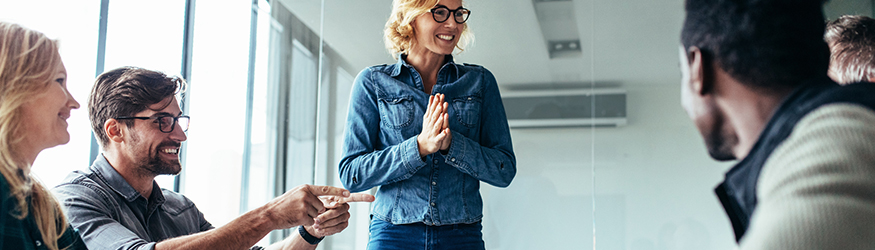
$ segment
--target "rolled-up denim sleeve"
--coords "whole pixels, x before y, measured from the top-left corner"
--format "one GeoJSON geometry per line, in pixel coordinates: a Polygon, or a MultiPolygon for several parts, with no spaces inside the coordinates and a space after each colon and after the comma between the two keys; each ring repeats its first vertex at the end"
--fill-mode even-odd
{"type": "Polygon", "coordinates": [[[52,189],[54,195],[65,208],[66,215],[71,225],[78,230],[83,240],[89,249],[135,250],[153,250],[156,243],[144,240],[115,220],[110,216],[112,205],[100,197],[97,191],[84,185],[70,184],[65,184],[52,189]]]}
{"type": "Polygon", "coordinates": [[[482,109],[480,115],[481,121],[479,142],[466,137],[459,133],[453,132],[450,147],[445,157],[446,163],[479,180],[497,187],[506,187],[510,184],[516,173],[516,161],[505,111],[495,77],[487,70],[482,68],[484,85],[482,109]]]}
{"type": "Polygon", "coordinates": [[[344,134],[343,155],[338,167],[341,181],[345,188],[353,192],[360,192],[374,187],[408,179],[424,166],[425,162],[419,155],[419,151],[415,136],[403,141],[399,144],[383,147],[379,142],[380,130],[380,112],[374,84],[379,84],[370,79],[371,69],[364,69],[355,79],[351,93],[346,126],[344,134]]]}

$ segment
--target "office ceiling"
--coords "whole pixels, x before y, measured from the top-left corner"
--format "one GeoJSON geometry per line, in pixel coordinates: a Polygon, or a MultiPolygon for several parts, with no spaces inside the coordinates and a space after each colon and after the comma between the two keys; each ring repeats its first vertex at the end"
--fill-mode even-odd
{"type": "MultiPolygon", "coordinates": [[[[581,55],[569,58],[550,58],[544,34],[556,33],[548,29],[550,24],[539,23],[533,0],[467,0],[465,6],[473,11],[468,23],[475,34],[475,43],[456,57],[456,61],[483,65],[492,71],[502,87],[527,86],[544,87],[594,83],[615,85],[654,84],[676,84],[680,78],[678,67],[678,40],[683,17],[683,0],[614,0],[610,1],[572,0],[572,10],[580,38],[581,55]]],[[[371,65],[394,62],[382,44],[382,29],[391,9],[391,0],[325,0],[324,37],[328,45],[337,50],[357,70],[371,65]]],[[[279,0],[315,32],[319,34],[321,0],[279,0]]],[[[844,2],[860,2],[869,6],[866,13],[871,15],[871,0],[848,0],[844,2]]],[[[567,27],[556,27],[556,30],[567,30],[567,27]]],[[[858,5],[849,9],[861,9],[858,5]]]]}

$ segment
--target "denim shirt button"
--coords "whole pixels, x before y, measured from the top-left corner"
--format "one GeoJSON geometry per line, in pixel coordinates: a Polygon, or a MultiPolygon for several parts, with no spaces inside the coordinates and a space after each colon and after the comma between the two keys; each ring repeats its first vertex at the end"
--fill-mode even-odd
{"type": "Polygon", "coordinates": [[[429,204],[433,207],[437,205],[433,202],[432,202],[429,204]]]}
{"type": "Polygon", "coordinates": [[[438,164],[439,162],[436,158],[434,161],[434,164],[438,164]]]}
{"type": "Polygon", "coordinates": [[[436,185],[437,183],[433,181],[432,184],[432,185],[436,185]]]}
{"type": "Polygon", "coordinates": [[[36,239],[35,244],[37,247],[42,246],[42,242],[40,240],[37,240],[36,239]]]}

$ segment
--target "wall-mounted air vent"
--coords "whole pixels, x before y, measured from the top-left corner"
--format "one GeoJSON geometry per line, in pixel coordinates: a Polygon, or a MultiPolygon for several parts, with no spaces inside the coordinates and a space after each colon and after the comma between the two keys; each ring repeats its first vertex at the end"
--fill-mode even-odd
{"type": "Polygon", "coordinates": [[[613,127],[626,125],[626,91],[621,89],[584,89],[582,90],[549,90],[515,91],[502,93],[502,99],[507,115],[509,126],[513,128],[540,127],[594,126],[608,126],[613,127]]]}

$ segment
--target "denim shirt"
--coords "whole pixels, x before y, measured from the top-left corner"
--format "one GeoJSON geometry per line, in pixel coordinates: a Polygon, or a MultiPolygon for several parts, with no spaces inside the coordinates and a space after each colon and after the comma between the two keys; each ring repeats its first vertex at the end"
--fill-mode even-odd
{"type": "Polygon", "coordinates": [[[87,246],[93,249],[154,249],[156,243],[166,239],[202,232],[213,228],[191,200],[180,194],[161,188],[154,182],[149,200],[142,196],[110,165],[102,154],[96,159],[91,167],[84,171],[75,171],[68,175],[64,182],[51,190],[64,207],[71,225],[78,229],[87,246]]]}
{"type": "Polygon", "coordinates": [[[446,56],[446,62],[440,69],[431,94],[443,93],[448,104],[449,126],[452,133],[452,140],[445,156],[441,151],[420,158],[416,137],[422,130],[423,117],[430,95],[425,92],[421,75],[400,55],[397,64],[373,66],[365,69],[356,77],[351,94],[344,140],[343,155],[339,165],[339,174],[344,187],[355,193],[379,186],[372,212],[373,217],[395,224],[422,223],[429,225],[443,225],[479,222],[482,217],[482,201],[479,190],[480,181],[499,187],[508,187],[516,172],[516,162],[504,108],[495,78],[488,69],[475,65],[454,63],[451,56],[446,56]]]}

